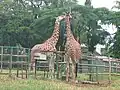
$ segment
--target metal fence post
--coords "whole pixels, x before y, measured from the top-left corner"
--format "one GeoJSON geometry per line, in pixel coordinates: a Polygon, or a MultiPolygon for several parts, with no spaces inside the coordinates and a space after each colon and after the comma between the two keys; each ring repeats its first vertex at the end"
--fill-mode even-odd
{"type": "Polygon", "coordinates": [[[0,47],[1,49],[1,73],[3,70],[3,46],[0,47]]]}
{"type": "Polygon", "coordinates": [[[11,78],[11,74],[12,64],[12,60],[13,48],[11,47],[10,57],[9,68],[9,75],[11,78]]]}
{"type": "Polygon", "coordinates": [[[109,62],[109,83],[111,83],[111,61],[109,57],[108,56],[109,62]]]}

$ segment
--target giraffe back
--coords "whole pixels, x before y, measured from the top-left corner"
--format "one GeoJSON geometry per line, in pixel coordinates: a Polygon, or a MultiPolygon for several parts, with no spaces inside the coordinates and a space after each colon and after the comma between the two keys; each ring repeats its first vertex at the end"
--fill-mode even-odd
{"type": "Polygon", "coordinates": [[[70,59],[79,60],[81,57],[81,47],[79,43],[74,39],[72,39],[66,42],[66,50],[67,54],[72,58],[70,59]]]}

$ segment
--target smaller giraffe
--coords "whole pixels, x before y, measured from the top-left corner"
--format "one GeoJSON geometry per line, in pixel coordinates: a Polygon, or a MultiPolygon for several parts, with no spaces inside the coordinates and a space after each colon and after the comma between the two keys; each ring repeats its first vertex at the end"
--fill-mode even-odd
{"type": "Polygon", "coordinates": [[[80,44],[76,41],[71,31],[70,22],[71,15],[70,17],[70,15],[66,15],[65,22],[66,20],[66,32],[67,36],[66,47],[65,45],[66,49],[65,47],[66,51],[66,53],[67,59],[66,57],[67,61],[66,59],[67,63],[67,67],[66,76],[66,81],[69,81],[69,77],[70,69],[69,71],[70,68],[70,64],[69,66],[70,60],[71,58],[72,66],[72,76],[73,82],[76,82],[76,64],[79,60],[81,57],[81,48],[80,44]]]}
{"type": "Polygon", "coordinates": [[[54,73],[54,58],[53,60],[54,56],[54,52],[56,52],[56,45],[58,41],[59,37],[59,33],[60,33],[59,29],[60,21],[64,19],[65,17],[65,15],[60,15],[62,16],[59,16],[56,18],[54,30],[52,35],[49,39],[44,42],[45,43],[35,45],[31,50],[31,63],[32,69],[35,63],[35,60],[34,59],[35,53],[42,53],[47,52],[47,55],[48,53],[50,57],[49,64],[49,70],[50,72],[48,73],[54,73]]]}

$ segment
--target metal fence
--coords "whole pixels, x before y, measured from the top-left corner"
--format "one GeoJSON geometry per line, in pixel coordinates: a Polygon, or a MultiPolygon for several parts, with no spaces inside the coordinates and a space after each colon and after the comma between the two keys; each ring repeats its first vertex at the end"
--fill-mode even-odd
{"type": "Polygon", "coordinates": [[[0,63],[1,73],[8,74],[11,76],[12,72],[13,68],[14,69],[18,70],[18,66],[21,66],[23,70],[23,66],[27,65],[26,66],[26,68],[27,70],[27,66],[29,62],[30,56],[30,49],[26,48],[18,47],[4,46],[0,46],[0,63]]]}
{"type": "MultiPolygon", "coordinates": [[[[22,78],[27,77],[25,78],[33,76],[38,77],[42,75],[45,78],[49,76],[49,62],[48,58],[45,60],[37,60],[35,68],[36,68],[36,71],[29,71],[30,65],[30,49],[28,48],[16,47],[4,46],[0,46],[0,66],[1,70],[0,74],[7,74],[11,76],[13,74],[15,74],[18,78],[21,75],[22,78]],[[20,75],[19,74],[20,72],[20,75]]],[[[120,60],[118,59],[114,59],[106,57],[107,58],[103,58],[95,56],[82,56],[82,58],[77,65],[77,79],[81,81],[86,81],[99,82],[106,81],[110,82],[115,78],[112,76],[116,76],[119,77],[120,75],[120,60]]],[[[54,77],[59,79],[63,79],[65,77],[66,73],[66,64],[64,56],[64,52],[61,52],[57,51],[59,52],[54,52],[55,56],[54,69],[54,77]]],[[[48,52],[43,52],[46,53],[48,52]]]]}

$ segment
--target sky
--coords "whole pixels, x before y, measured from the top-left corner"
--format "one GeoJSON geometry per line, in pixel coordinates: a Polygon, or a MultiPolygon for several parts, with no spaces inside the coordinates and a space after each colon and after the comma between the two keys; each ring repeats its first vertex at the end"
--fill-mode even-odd
{"type": "MultiPolygon", "coordinates": [[[[110,11],[111,9],[116,3],[115,2],[116,0],[91,0],[92,2],[92,6],[95,8],[101,7],[105,7],[109,9],[110,11]]],[[[107,25],[102,27],[105,29],[107,29],[108,32],[111,33],[111,34],[116,32],[116,30],[115,26],[110,25],[110,26],[107,25]]],[[[102,53],[100,52],[101,48],[105,47],[102,45],[100,45],[98,44],[96,47],[97,47],[96,50],[98,53],[102,53]]],[[[86,0],[78,0],[78,1],[80,5],[84,5],[84,4],[86,0]]],[[[116,1],[120,1],[120,0],[118,0],[116,1]]]]}
{"type": "MultiPolygon", "coordinates": [[[[111,9],[114,4],[115,6],[115,2],[116,0],[91,0],[92,2],[93,7],[106,7],[110,9],[111,9]]],[[[79,4],[84,5],[84,2],[87,0],[78,0],[79,4]]],[[[120,0],[118,0],[119,2],[120,0]]]]}
{"type": "MultiPolygon", "coordinates": [[[[95,8],[101,7],[105,7],[109,9],[110,11],[111,9],[116,3],[115,2],[116,0],[91,0],[92,2],[92,6],[95,8]]],[[[116,32],[116,28],[113,26],[103,26],[104,29],[108,29],[106,30],[109,31],[112,35],[112,33],[116,32]]],[[[78,1],[80,5],[84,5],[84,4],[86,0],[78,0],[78,1]]],[[[120,0],[118,0],[116,1],[120,1],[120,0]]]]}

